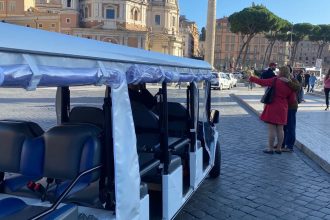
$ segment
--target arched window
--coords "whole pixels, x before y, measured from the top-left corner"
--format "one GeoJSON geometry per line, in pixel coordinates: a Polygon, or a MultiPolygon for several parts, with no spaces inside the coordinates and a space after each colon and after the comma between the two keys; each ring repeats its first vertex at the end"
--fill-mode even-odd
{"type": "Polygon", "coordinates": [[[134,20],[137,21],[138,19],[138,11],[136,9],[134,12],[134,20]]]}
{"type": "Polygon", "coordinates": [[[118,41],[115,39],[111,37],[107,37],[102,40],[105,42],[110,42],[108,43],[118,44],[118,41]]]}
{"type": "Polygon", "coordinates": [[[137,8],[133,8],[131,11],[131,19],[136,21],[140,20],[139,17],[139,10],[137,8]]]}

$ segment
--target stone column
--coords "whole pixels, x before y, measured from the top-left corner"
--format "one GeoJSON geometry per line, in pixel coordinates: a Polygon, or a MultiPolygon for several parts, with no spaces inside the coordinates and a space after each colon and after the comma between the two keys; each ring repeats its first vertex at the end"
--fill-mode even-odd
{"type": "Polygon", "coordinates": [[[216,0],[208,0],[208,11],[207,20],[206,33],[206,37],[205,44],[206,42],[205,51],[205,61],[209,62],[213,68],[214,60],[214,55],[215,41],[215,37],[216,17],[216,0]]]}
{"type": "Polygon", "coordinates": [[[128,36],[124,36],[124,45],[126,45],[127,47],[128,43],[128,36]]]}
{"type": "Polygon", "coordinates": [[[138,36],[138,48],[143,48],[142,41],[142,36],[138,36]]]}

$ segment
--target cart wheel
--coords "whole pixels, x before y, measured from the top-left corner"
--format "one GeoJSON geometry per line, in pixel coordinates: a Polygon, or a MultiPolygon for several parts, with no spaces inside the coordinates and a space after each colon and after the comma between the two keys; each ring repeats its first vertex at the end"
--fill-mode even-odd
{"type": "Polygon", "coordinates": [[[218,140],[216,147],[215,157],[214,166],[211,170],[209,174],[211,178],[215,178],[219,177],[221,169],[221,153],[220,144],[218,140]]]}

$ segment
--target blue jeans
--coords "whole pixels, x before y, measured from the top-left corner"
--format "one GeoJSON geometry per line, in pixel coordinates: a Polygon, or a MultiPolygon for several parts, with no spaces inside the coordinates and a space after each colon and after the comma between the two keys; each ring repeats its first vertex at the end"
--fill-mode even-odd
{"type": "Polygon", "coordinates": [[[287,125],[284,126],[284,139],[283,146],[287,146],[288,149],[293,149],[294,143],[295,145],[296,135],[296,117],[297,109],[289,109],[288,112],[287,125]]]}

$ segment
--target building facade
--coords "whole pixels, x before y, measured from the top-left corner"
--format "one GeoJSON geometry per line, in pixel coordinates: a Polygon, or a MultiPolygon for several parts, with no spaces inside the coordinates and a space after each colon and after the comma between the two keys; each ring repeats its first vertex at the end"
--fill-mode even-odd
{"type": "MultiPolygon", "coordinates": [[[[237,67],[241,67],[241,63],[236,63],[237,58],[241,47],[243,43],[240,35],[231,32],[229,23],[228,18],[225,17],[221,19],[217,19],[216,26],[215,50],[214,63],[214,67],[220,70],[229,69],[235,66],[237,67]]],[[[251,67],[262,69],[268,65],[266,62],[264,63],[266,49],[267,51],[268,41],[263,34],[259,34],[254,37],[250,43],[247,54],[246,59],[245,65],[251,67]]],[[[270,62],[275,62],[280,65],[284,65],[288,59],[288,44],[285,42],[276,42],[273,48],[272,53],[270,58],[270,62]]],[[[243,57],[243,53],[241,57],[243,57]]]]}
{"type": "Polygon", "coordinates": [[[191,21],[187,20],[185,16],[180,16],[180,33],[183,39],[183,56],[186,57],[202,57],[200,56],[199,47],[199,33],[198,28],[196,23],[191,21]]]}
{"type": "Polygon", "coordinates": [[[182,56],[183,52],[183,40],[179,31],[179,9],[178,0],[0,0],[0,19],[6,22],[13,23],[25,26],[59,32],[76,36],[135,47],[178,56],[182,56]]]}
{"type": "MultiPolygon", "coordinates": [[[[298,44],[297,51],[295,57],[295,62],[297,66],[308,67],[312,67],[316,66],[316,62],[318,49],[318,43],[316,42],[307,41],[303,41],[298,44]]],[[[322,59],[322,73],[326,73],[330,67],[330,46],[328,43],[324,48],[320,59],[322,59]]]]}

